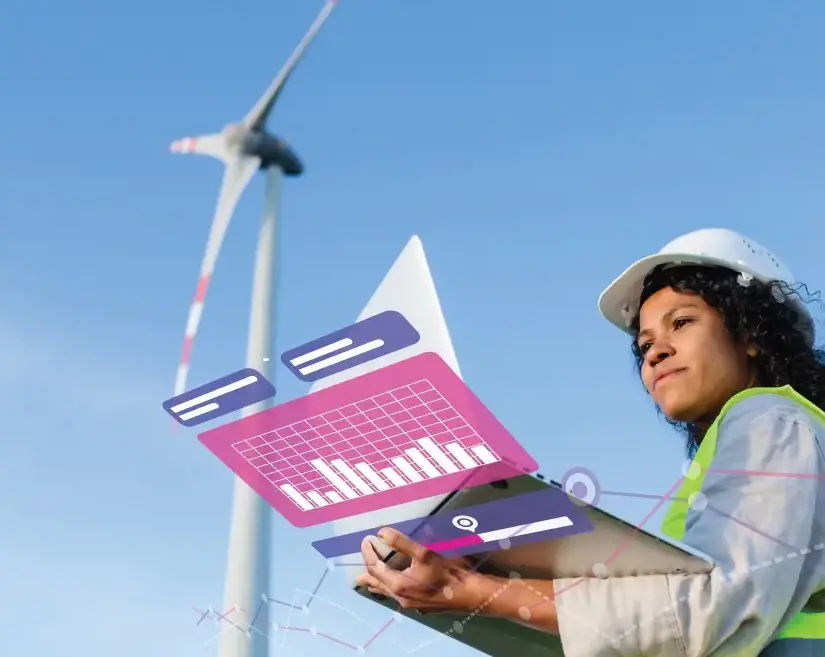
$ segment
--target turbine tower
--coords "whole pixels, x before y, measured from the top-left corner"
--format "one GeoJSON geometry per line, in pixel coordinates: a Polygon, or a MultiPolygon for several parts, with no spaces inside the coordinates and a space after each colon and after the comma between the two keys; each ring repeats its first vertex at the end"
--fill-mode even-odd
{"type": "MultiPolygon", "coordinates": [[[[259,370],[268,378],[273,347],[272,310],[275,304],[273,283],[277,240],[278,211],[283,176],[300,176],[304,165],[289,144],[266,131],[266,122],[285,84],[306,50],[337,5],[337,0],[328,0],[303,38],[264,94],[240,122],[228,125],[219,133],[186,138],[173,142],[171,152],[200,154],[213,157],[224,163],[225,168],[216,209],[209,235],[196,292],[189,311],[182,354],[175,382],[175,395],[185,392],[191,351],[200,321],[207,291],[228,226],[240,197],[256,172],[262,170],[266,175],[264,213],[257,244],[253,278],[251,311],[246,358],[248,366],[259,370]]],[[[235,609],[229,619],[235,626],[251,629],[246,633],[226,624],[220,637],[219,657],[267,657],[269,652],[267,607],[264,603],[269,586],[269,566],[271,554],[270,507],[240,479],[235,478],[225,589],[225,609],[235,609]]],[[[247,416],[266,409],[270,403],[266,401],[244,409],[242,415],[247,416]]]]}

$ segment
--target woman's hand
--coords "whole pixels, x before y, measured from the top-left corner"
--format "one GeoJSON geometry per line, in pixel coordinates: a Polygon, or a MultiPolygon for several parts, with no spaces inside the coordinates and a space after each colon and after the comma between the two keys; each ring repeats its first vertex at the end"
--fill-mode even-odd
{"type": "Polygon", "coordinates": [[[357,583],[368,588],[371,592],[387,596],[396,600],[402,608],[423,611],[472,611],[484,603],[489,594],[486,590],[492,586],[491,580],[473,570],[467,560],[462,558],[447,558],[426,548],[394,529],[386,528],[378,532],[378,537],[392,550],[408,555],[412,563],[402,571],[394,570],[383,562],[368,538],[362,542],[362,554],[368,571],[357,579],[357,583]]]}

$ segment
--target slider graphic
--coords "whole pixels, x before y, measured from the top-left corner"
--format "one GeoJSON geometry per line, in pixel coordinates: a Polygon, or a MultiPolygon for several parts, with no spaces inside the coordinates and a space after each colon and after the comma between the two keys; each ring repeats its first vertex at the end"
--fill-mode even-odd
{"type": "Polygon", "coordinates": [[[489,531],[476,533],[479,524],[477,519],[471,516],[459,515],[453,518],[452,523],[456,528],[466,531],[469,535],[425,544],[430,549],[437,552],[442,552],[506,540],[516,537],[549,532],[556,529],[573,526],[573,521],[566,515],[545,519],[530,523],[510,526],[489,531]]]}
{"type": "Polygon", "coordinates": [[[162,402],[163,407],[177,422],[187,427],[192,427],[275,396],[276,392],[274,385],[259,372],[252,368],[245,368],[162,402]]]}
{"type": "MultiPolygon", "coordinates": [[[[454,556],[493,551],[539,541],[548,540],[592,531],[593,525],[584,512],[563,490],[548,488],[486,503],[439,512],[433,515],[388,524],[433,551],[454,556]]],[[[312,546],[327,559],[359,553],[361,542],[367,536],[375,536],[382,525],[374,528],[314,541],[312,546]]]]}
{"type": "Polygon", "coordinates": [[[312,382],[416,344],[420,338],[419,334],[400,312],[394,311],[383,312],[283,353],[280,359],[294,375],[305,382],[312,382]]]}

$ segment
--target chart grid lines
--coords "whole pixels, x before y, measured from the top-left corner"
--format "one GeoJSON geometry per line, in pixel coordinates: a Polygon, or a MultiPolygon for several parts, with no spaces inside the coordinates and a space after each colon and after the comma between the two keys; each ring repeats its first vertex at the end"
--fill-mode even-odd
{"type": "Polygon", "coordinates": [[[261,475],[303,511],[327,506],[415,483],[481,467],[501,460],[470,424],[426,377],[375,395],[233,443],[231,447],[261,475]]]}

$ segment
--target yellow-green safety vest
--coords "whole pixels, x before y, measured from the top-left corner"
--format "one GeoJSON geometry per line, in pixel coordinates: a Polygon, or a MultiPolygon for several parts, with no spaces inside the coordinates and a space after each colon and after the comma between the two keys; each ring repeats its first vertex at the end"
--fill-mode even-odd
{"type": "MultiPolygon", "coordinates": [[[[719,426],[727,413],[734,405],[746,399],[759,394],[775,394],[791,399],[804,407],[825,424],[825,412],[788,386],[770,388],[752,388],[739,393],[727,402],[705,435],[688,471],[697,472],[696,476],[692,478],[686,477],[674,500],[670,505],[662,525],[662,532],[676,540],[684,538],[686,518],[693,498],[700,491],[705,475],[715,456],[719,426]]],[[[816,639],[825,640],[825,613],[816,613],[800,612],[789,621],[781,630],[777,639],[816,639]]]]}

